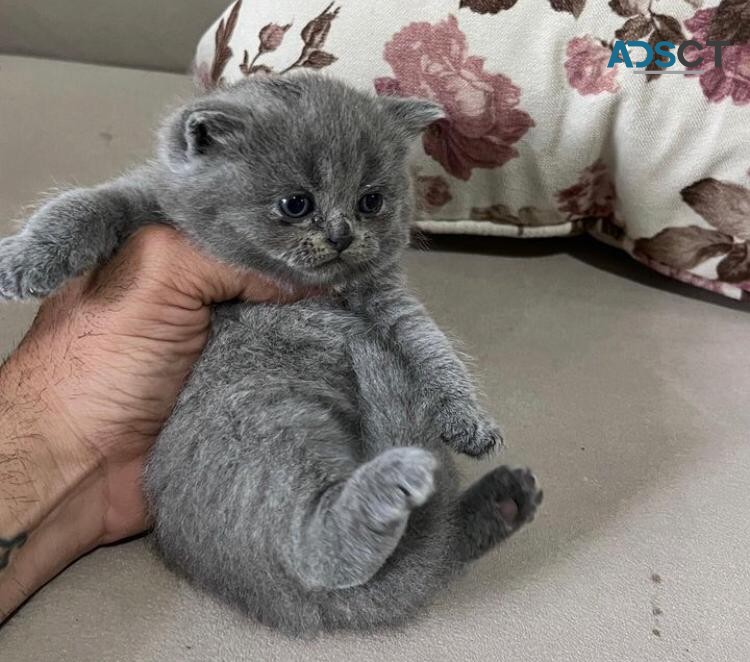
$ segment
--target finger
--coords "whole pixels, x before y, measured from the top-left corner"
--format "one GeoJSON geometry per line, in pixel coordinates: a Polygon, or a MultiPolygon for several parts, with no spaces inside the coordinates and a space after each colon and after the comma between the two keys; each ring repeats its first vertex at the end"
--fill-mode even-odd
{"type": "Polygon", "coordinates": [[[115,292],[126,289],[145,288],[152,297],[162,300],[171,296],[170,291],[181,298],[186,296],[201,306],[237,298],[257,302],[291,302],[302,298],[307,292],[280,282],[264,274],[221,263],[190,242],[188,238],[172,228],[154,225],[143,228],[133,235],[106,270],[105,279],[109,281],[107,287],[115,292]]]}
{"type": "Polygon", "coordinates": [[[269,277],[259,272],[241,269],[220,263],[207,256],[202,256],[195,264],[195,269],[191,275],[194,279],[193,283],[199,291],[203,302],[207,304],[234,299],[239,299],[256,302],[273,302],[286,303],[296,301],[304,296],[304,292],[269,277]]]}

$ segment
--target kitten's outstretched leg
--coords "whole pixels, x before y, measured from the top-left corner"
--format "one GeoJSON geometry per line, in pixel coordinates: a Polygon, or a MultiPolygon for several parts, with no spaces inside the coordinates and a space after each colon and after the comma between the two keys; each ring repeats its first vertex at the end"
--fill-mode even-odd
{"type": "Polygon", "coordinates": [[[57,288],[66,280],[87,271],[110,257],[120,243],[140,225],[158,220],[158,205],[147,184],[147,177],[138,171],[110,183],[95,188],[70,190],[42,205],[32,216],[19,234],[0,240],[0,298],[17,299],[45,296],[57,288]]]}
{"type": "Polygon", "coordinates": [[[532,521],[543,497],[543,492],[538,486],[535,477],[529,469],[512,469],[506,466],[501,466],[487,474],[464,492],[459,501],[459,516],[464,535],[459,542],[459,561],[466,562],[477,559],[497,544],[517,531],[524,525],[532,521]]]}
{"type": "Polygon", "coordinates": [[[369,462],[359,467],[347,481],[328,490],[321,498],[313,514],[295,542],[292,562],[293,568],[309,588],[339,589],[363,584],[377,572],[396,547],[404,531],[410,512],[427,501],[434,489],[433,475],[437,465],[435,457],[426,450],[411,447],[389,449],[369,462]]]}

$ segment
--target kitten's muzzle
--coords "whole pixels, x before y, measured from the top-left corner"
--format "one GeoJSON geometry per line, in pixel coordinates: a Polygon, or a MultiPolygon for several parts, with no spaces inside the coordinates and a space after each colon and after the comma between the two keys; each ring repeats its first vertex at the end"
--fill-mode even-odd
{"type": "Polygon", "coordinates": [[[351,224],[347,220],[339,219],[326,225],[326,240],[339,254],[350,246],[354,238],[351,224]]]}

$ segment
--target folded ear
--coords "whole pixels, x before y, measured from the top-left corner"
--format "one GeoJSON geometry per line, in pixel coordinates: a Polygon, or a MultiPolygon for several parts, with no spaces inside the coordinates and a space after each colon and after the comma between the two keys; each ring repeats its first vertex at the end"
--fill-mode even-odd
{"type": "Polygon", "coordinates": [[[216,110],[198,110],[191,112],[184,120],[184,135],[188,156],[204,155],[216,150],[229,149],[237,145],[244,133],[244,126],[240,119],[224,112],[216,110]]]}
{"type": "Polygon", "coordinates": [[[229,108],[216,109],[212,108],[188,108],[180,111],[169,120],[162,134],[162,149],[170,162],[178,163],[240,148],[245,134],[245,124],[238,113],[229,108]]]}
{"type": "Polygon", "coordinates": [[[411,136],[415,136],[422,132],[428,125],[437,120],[445,118],[446,114],[442,106],[430,100],[418,98],[407,98],[392,96],[381,96],[381,101],[386,111],[396,123],[400,126],[411,136]]]}

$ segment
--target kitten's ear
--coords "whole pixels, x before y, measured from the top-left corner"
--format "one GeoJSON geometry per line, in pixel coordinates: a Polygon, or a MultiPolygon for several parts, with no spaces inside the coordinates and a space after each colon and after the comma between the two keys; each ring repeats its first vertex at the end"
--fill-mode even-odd
{"type": "Polygon", "coordinates": [[[445,118],[446,114],[442,106],[430,100],[418,98],[407,98],[392,96],[379,97],[386,111],[396,123],[404,129],[411,136],[415,136],[422,132],[428,125],[437,120],[445,118]]]}
{"type": "Polygon", "coordinates": [[[242,122],[239,118],[225,112],[216,110],[197,110],[188,114],[184,121],[184,137],[188,156],[198,156],[208,154],[215,150],[229,149],[237,145],[244,132],[244,127],[242,122]]]}
{"type": "Polygon", "coordinates": [[[193,107],[181,110],[169,119],[162,133],[162,152],[169,162],[177,164],[216,153],[228,151],[239,147],[244,136],[244,124],[238,113],[234,112],[230,109],[198,108],[193,107]]]}

